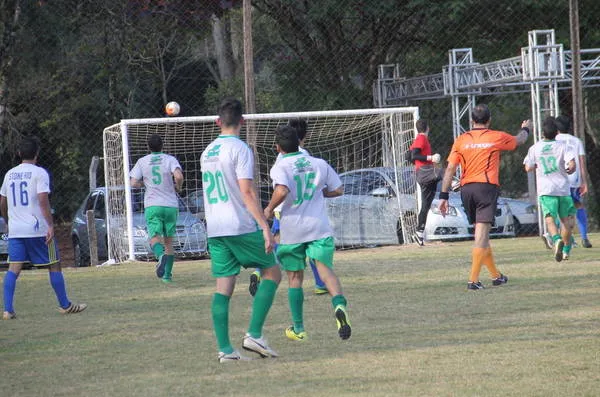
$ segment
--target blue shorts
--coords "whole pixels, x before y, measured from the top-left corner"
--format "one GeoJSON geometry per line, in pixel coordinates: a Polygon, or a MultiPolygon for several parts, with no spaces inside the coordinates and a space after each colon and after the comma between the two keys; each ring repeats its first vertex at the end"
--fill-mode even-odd
{"type": "Polygon", "coordinates": [[[56,240],[53,239],[49,244],[45,244],[46,237],[31,237],[27,238],[9,238],[8,243],[8,263],[16,263],[29,262],[35,266],[45,266],[52,265],[59,262],[59,255],[56,240]]]}
{"type": "Polygon", "coordinates": [[[571,188],[570,190],[572,199],[575,204],[579,203],[583,202],[582,201],[580,193],[579,188],[571,188]]]}
{"type": "Polygon", "coordinates": [[[278,234],[280,231],[279,219],[275,217],[274,216],[271,228],[271,233],[274,235],[278,234]]]}

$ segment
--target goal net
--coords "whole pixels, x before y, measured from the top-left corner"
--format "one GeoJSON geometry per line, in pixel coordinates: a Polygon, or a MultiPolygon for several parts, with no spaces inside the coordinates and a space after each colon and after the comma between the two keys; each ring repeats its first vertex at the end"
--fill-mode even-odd
{"type": "MultiPolygon", "coordinates": [[[[418,107],[397,108],[262,114],[246,114],[241,136],[255,151],[255,182],[264,208],[272,192],[269,171],[277,157],[274,130],[291,119],[304,119],[309,127],[303,147],[312,155],[327,160],[340,175],[344,186],[344,196],[327,200],[327,209],[337,247],[343,248],[412,242],[411,237],[416,229],[417,196],[414,172],[408,158],[409,147],[415,135],[415,123],[418,118],[418,107]]],[[[119,261],[137,258],[133,218],[135,198],[131,196],[128,173],[138,159],[148,153],[146,137],[156,132],[163,137],[163,151],[176,157],[182,166],[185,179],[181,200],[198,219],[203,220],[202,181],[200,167],[200,157],[203,150],[219,133],[215,116],[124,120],[105,129],[103,135],[105,176],[107,196],[107,225],[110,258],[119,261]]]]}

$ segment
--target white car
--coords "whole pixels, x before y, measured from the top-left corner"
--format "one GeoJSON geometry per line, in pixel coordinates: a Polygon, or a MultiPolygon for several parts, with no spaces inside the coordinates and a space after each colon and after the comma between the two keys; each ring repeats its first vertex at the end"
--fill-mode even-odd
{"type": "MultiPolygon", "coordinates": [[[[474,225],[469,223],[460,197],[460,193],[450,192],[448,215],[444,216],[438,211],[439,203],[439,199],[434,199],[428,214],[426,223],[424,239],[428,241],[472,239],[474,234],[474,225]]],[[[499,198],[495,216],[495,221],[490,230],[490,237],[515,237],[515,232],[514,217],[510,207],[503,198],[499,198]]]]}
{"type": "Polygon", "coordinates": [[[513,215],[513,221],[516,235],[538,235],[539,231],[538,216],[538,208],[536,203],[532,203],[527,201],[509,198],[502,198],[505,203],[509,206],[513,215]]]}
{"type": "Polygon", "coordinates": [[[344,196],[326,199],[329,220],[333,230],[336,247],[368,246],[373,245],[400,244],[404,243],[402,228],[404,221],[415,223],[417,203],[414,193],[414,173],[399,172],[397,185],[393,168],[380,167],[354,170],[340,174],[340,178],[344,187],[344,196]]]}

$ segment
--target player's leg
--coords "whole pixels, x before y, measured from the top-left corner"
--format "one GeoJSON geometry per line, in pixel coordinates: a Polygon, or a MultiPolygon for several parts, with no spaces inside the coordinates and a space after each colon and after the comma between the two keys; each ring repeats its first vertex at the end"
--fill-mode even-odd
{"type": "Polygon", "coordinates": [[[228,247],[225,241],[226,237],[208,238],[208,244],[211,255],[211,274],[216,280],[216,290],[213,296],[211,307],[211,313],[218,350],[218,358],[221,363],[231,361],[240,360],[241,356],[232,346],[229,334],[229,312],[230,300],[234,290],[236,277],[239,273],[240,265],[233,254],[228,247]]]}
{"type": "Polygon", "coordinates": [[[23,263],[29,260],[23,239],[17,238],[9,238],[8,245],[8,253],[9,267],[5,275],[3,282],[4,286],[3,287],[4,307],[3,318],[4,320],[15,319],[16,315],[14,308],[14,292],[15,294],[17,280],[21,272],[23,263]]]}
{"type": "Polygon", "coordinates": [[[306,265],[306,244],[302,243],[298,244],[287,244],[279,245],[277,253],[282,267],[287,273],[289,286],[288,291],[288,299],[292,320],[292,325],[285,330],[285,334],[288,339],[299,341],[305,340],[307,336],[304,326],[303,319],[303,311],[304,295],[302,286],[304,275],[304,269],[306,265]]]}
{"type": "Polygon", "coordinates": [[[150,246],[152,251],[157,259],[156,269],[156,274],[159,279],[163,277],[167,259],[165,256],[164,227],[162,217],[162,208],[157,206],[151,206],[146,208],[144,214],[147,226],[148,234],[150,241],[150,246]]]}
{"type": "Polygon", "coordinates": [[[562,224],[561,233],[562,240],[565,244],[562,248],[562,259],[569,259],[573,239],[572,236],[572,232],[575,222],[574,217],[575,219],[576,210],[573,201],[571,197],[566,196],[557,198],[558,206],[557,216],[559,217],[562,224]]]}
{"type": "Polygon", "coordinates": [[[338,328],[338,333],[341,339],[345,340],[351,337],[351,327],[347,311],[347,301],[343,293],[341,283],[333,270],[333,259],[335,248],[333,236],[309,242],[306,252],[308,256],[314,258],[320,274],[332,298],[332,304],[338,328]]]}
{"type": "Polygon", "coordinates": [[[582,244],[584,248],[591,248],[592,246],[588,238],[588,225],[587,212],[584,205],[583,200],[579,192],[579,188],[571,188],[571,196],[573,200],[576,211],[576,219],[579,231],[581,235],[582,240],[582,244]]]}
{"type": "Polygon", "coordinates": [[[310,258],[308,258],[309,262],[314,278],[315,282],[315,286],[314,293],[317,295],[323,295],[328,293],[327,287],[325,285],[320,275],[314,259],[310,258]]]}
{"type": "MultiPolygon", "coordinates": [[[[249,292],[251,296],[255,296],[257,290],[261,279],[261,273],[260,268],[255,268],[253,272],[251,273],[249,283],[249,292]]],[[[279,242],[279,231],[280,233],[279,220],[280,215],[277,211],[274,215],[273,222],[271,228],[271,233],[273,234],[275,241],[275,253],[279,242]]]]}
{"type": "Polygon", "coordinates": [[[436,183],[428,184],[421,186],[421,200],[422,206],[419,212],[418,217],[418,223],[416,235],[417,241],[420,245],[423,245],[425,237],[424,234],[428,212],[435,197],[437,182],[436,183]]]}
{"type": "Polygon", "coordinates": [[[164,235],[165,253],[164,255],[166,259],[165,262],[164,273],[162,277],[162,281],[169,284],[172,280],[172,271],[175,257],[174,255],[173,240],[176,234],[176,228],[178,212],[178,208],[164,207],[163,209],[164,215],[163,219],[164,225],[164,235]]]}
{"type": "Polygon", "coordinates": [[[275,255],[272,253],[267,254],[264,250],[265,244],[262,230],[237,236],[228,238],[227,243],[230,249],[239,263],[246,268],[255,266],[261,269],[261,281],[257,289],[252,305],[252,312],[247,333],[244,337],[242,345],[244,349],[257,353],[262,357],[277,357],[277,353],[270,348],[262,334],[265,321],[274,299],[277,288],[281,280],[281,271],[275,260],[275,255]]]}
{"type": "MultiPolygon", "coordinates": [[[[555,260],[560,262],[563,258],[563,248],[565,244],[561,235],[561,231],[556,224],[560,218],[559,213],[559,198],[556,196],[550,196],[544,195],[540,197],[540,205],[546,224],[547,229],[552,237],[553,249],[555,260]]],[[[570,245],[570,240],[568,242],[570,245]]]]}

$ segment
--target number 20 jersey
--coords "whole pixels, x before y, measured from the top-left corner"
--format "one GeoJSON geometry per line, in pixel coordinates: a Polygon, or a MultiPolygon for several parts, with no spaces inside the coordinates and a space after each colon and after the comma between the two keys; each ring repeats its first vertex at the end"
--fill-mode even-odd
{"type": "Polygon", "coordinates": [[[342,184],[340,178],[330,165],[324,160],[298,152],[287,154],[277,161],[270,171],[270,175],[274,185],[284,185],[290,190],[281,206],[280,231],[280,244],[295,244],[313,241],[327,237],[333,234],[329,223],[323,189],[331,191],[339,188],[342,184]]]}
{"type": "Polygon", "coordinates": [[[42,237],[46,235],[48,228],[46,221],[43,216],[38,197],[38,193],[50,193],[49,178],[48,173],[41,167],[31,164],[23,163],[9,170],[5,176],[0,192],[0,194],[6,198],[8,206],[8,216],[9,220],[8,225],[10,238],[19,238],[42,237]]]}
{"type": "Polygon", "coordinates": [[[553,140],[541,140],[529,148],[528,153],[523,162],[525,164],[531,166],[536,166],[537,192],[538,196],[546,195],[551,196],[570,196],[570,187],[566,170],[566,165],[570,160],[574,159],[574,154],[568,150],[567,145],[562,142],[553,140]]]}
{"type": "Polygon", "coordinates": [[[222,135],[209,144],[201,156],[202,186],[208,237],[235,236],[257,231],[258,227],[254,219],[245,206],[238,182],[239,178],[252,180],[254,175],[254,161],[252,151],[246,143],[236,136],[226,136],[222,135]]]}

